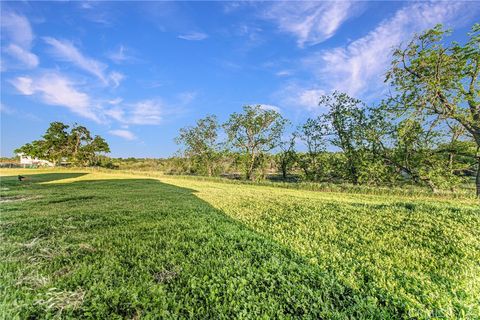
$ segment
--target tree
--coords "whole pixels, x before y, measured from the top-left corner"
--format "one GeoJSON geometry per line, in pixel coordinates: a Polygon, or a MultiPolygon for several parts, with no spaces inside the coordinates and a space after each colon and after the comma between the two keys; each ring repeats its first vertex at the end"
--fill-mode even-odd
{"type": "Polygon", "coordinates": [[[325,118],[320,116],[314,119],[310,117],[307,121],[297,129],[297,136],[303,141],[307,148],[307,152],[299,157],[299,163],[304,172],[306,179],[316,181],[322,176],[321,160],[320,162],[321,154],[326,148],[326,134],[327,136],[325,118]]]}
{"type": "Polygon", "coordinates": [[[43,140],[36,145],[40,148],[34,152],[39,155],[44,159],[51,161],[55,165],[60,162],[63,158],[68,156],[70,151],[69,136],[67,129],[70,127],[60,122],[52,122],[46,132],[43,136],[43,140]]]}
{"type": "Polygon", "coordinates": [[[289,172],[293,166],[295,162],[297,157],[295,149],[296,133],[292,133],[289,139],[284,141],[280,141],[279,145],[280,151],[276,155],[276,161],[278,168],[282,174],[282,178],[285,180],[289,172]]]}
{"type": "Polygon", "coordinates": [[[445,156],[448,162],[448,169],[450,170],[451,174],[460,175],[467,173],[473,173],[473,170],[476,164],[476,150],[475,142],[470,139],[465,135],[466,129],[461,125],[457,123],[451,123],[447,119],[446,124],[449,130],[447,134],[449,136],[449,140],[438,145],[436,152],[445,156]]]}
{"type": "Polygon", "coordinates": [[[92,141],[82,147],[81,152],[82,155],[85,160],[82,165],[99,165],[103,153],[109,153],[110,149],[108,144],[105,139],[97,135],[92,139],[92,141]]]}
{"type": "Polygon", "coordinates": [[[197,121],[196,126],[192,127],[187,127],[180,129],[179,135],[175,140],[177,144],[183,144],[185,147],[185,151],[186,155],[195,161],[201,166],[201,169],[205,169],[208,176],[212,176],[214,172],[215,163],[219,156],[217,139],[218,135],[218,124],[216,116],[212,115],[208,115],[208,116],[197,121]]]}
{"type": "Polygon", "coordinates": [[[111,152],[106,141],[101,136],[96,136],[92,139],[90,132],[86,127],[82,126],[74,125],[70,131],[68,131],[69,126],[59,122],[52,122],[44,135],[42,140],[36,140],[21,147],[15,150],[16,153],[23,153],[28,156],[35,157],[51,161],[55,165],[66,158],[74,164],[83,166],[94,165],[98,162],[98,154],[111,152]]]}
{"type": "Polygon", "coordinates": [[[231,114],[229,119],[223,126],[227,134],[229,144],[241,151],[244,158],[246,179],[254,179],[254,170],[259,166],[262,155],[278,146],[282,134],[286,123],[286,121],[277,111],[264,109],[261,105],[251,106],[248,105],[243,107],[243,113],[235,113],[231,114]]]}
{"type": "Polygon", "coordinates": [[[82,153],[82,146],[89,143],[93,140],[89,131],[86,127],[75,124],[74,125],[70,132],[69,139],[69,146],[68,146],[71,151],[68,157],[70,161],[74,163],[79,164],[78,162],[82,162],[85,161],[85,157],[82,153]]]}
{"type": "Polygon", "coordinates": [[[444,30],[441,25],[416,36],[404,47],[400,47],[394,51],[391,67],[387,74],[386,79],[396,91],[389,100],[389,104],[394,112],[407,118],[425,120],[433,120],[439,124],[450,119],[463,126],[475,142],[477,147],[476,156],[477,162],[476,185],[476,194],[480,199],[480,85],[479,81],[480,67],[480,24],[475,24],[470,32],[468,41],[463,45],[454,42],[446,45],[444,38],[450,32],[444,30]]]}
{"type": "Polygon", "coordinates": [[[329,95],[324,95],[320,98],[319,105],[327,107],[329,111],[325,118],[329,121],[329,134],[332,136],[330,142],[335,146],[341,149],[346,159],[347,173],[347,177],[353,184],[358,184],[359,180],[361,163],[363,158],[362,152],[365,151],[365,139],[366,117],[364,110],[364,104],[359,100],[351,97],[344,93],[336,91],[329,95]]]}
{"type": "Polygon", "coordinates": [[[393,148],[389,158],[402,172],[407,174],[417,183],[424,183],[434,192],[438,191],[439,186],[444,186],[451,185],[456,180],[454,175],[452,175],[447,164],[447,159],[440,154],[436,152],[435,147],[438,143],[439,133],[425,129],[420,122],[410,119],[402,120],[396,127],[394,135],[396,141],[395,148],[393,148]]]}

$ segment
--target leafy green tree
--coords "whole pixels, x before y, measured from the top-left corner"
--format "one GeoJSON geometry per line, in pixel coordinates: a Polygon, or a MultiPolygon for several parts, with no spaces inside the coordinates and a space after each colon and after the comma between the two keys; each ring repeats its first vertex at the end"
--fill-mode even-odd
{"type": "Polygon", "coordinates": [[[98,165],[102,163],[101,160],[102,154],[111,152],[109,146],[105,139],[97,135],[91,141],[83,146],[82,145],[81,154],[84,160],[83,165],[98,165]]]}
{"type": "Polygon", "coordinates": [[[416,183],[423,182],[426,184],[435,192],[438,188],[435,180],[439,181],[439,178],[445,174],[445,169],[434,156],[433,150],[435,143],[433,140],[434,135],[424,129],[420,122],[411,119],[407,119],[399,123],[396,133],[397,143],[392,155],[391,159],[395,159],[395,164],[410,176],[416,183]]]}
{"type": "Polygon", "coordinates": [[[36,140],[21,147],[15,150],[16,153],[23,153],[30,156],[51,161],[55,166],[64,159],[67,159],[74,164],[83,166],[94,165],[98,162],[98,154],[110,152],[110,148],[105,140],[99,136],[92,138],[90,133],[86,127],[75,125],[68,132],[69,126],[60,122],[52,122],[44,135],[42,140],[36,140]]]}
{"type": "Polygon", "coordinates": [[[262,155],[278,146],[280,139],[285,127],[286,121],[277,111],[264,109],[261,105],[251,106],[248,105],[243,107],[243,113],[235,113],[231,114],[229,119],[223,126],[227,134],[229,144],[234,148],[242,152],[244,158],[245,174],[247,179],[254,179],[253,171],[261,165],[262,155]]]}
{"type": "Polygon", "coordinates": [[[69,156],[69,146],[70,148],[69,139],[69,134],[67,130],[70,127],[60,122],[52,122],[46,132],[43,136],[43,141],[37,145],[42,149],[36,151],[36,153],[41,155],[41,157],[52,162],[55,165],[61,161],[64,158],[69,156]]]}
{"type": "Polygon", "coordinates": [[[213,176],[216,162],[219,157],[217,138],[218,138],[218,129],[219,127],[216,116],[212,115],[208,115],[208,116],[197,121],[196,126],[192,127],[187,127],[180,129],[179,136],[174,140],[179,144],[183,144],[185,147],[185,154],[193,160],[197,166],[198,164],[208,176],[213,176]]]}
{"type": "Polygon", "coordinates": [[[34,158],[39,158],[43,156],[45,152],[44,151],[44,141],[40,140],[35,140],[30,143],[28,143],[17,149],[14,152],[18,154],[24,154],[28,156],[30,156],[34,158]]]}
{"type": "Polygon", "coordinates": [[[296,136],[294,132],[288,139],[284,141],[280,141],[279,146],[280,151],[276,154],[275,159],[279,170],[282,174],[282,178],[285,180],[289,172],[295,164],[297,158],[297,154],[295,150],[296,136]]]}
{"type": "Polygon", "coordinates": [[[462,125],[475,141],[477,148],[476,154],[477,164],[476,184],[477,196],[480,197],[480,85],[479,81],[480,67],[480,24],[475,24],[470,32],[468,41],[462,45],[456,42],[447,43],[444,38],[450,33],[438,25],[434,28],[414,37],[405,47],[400,47],[394,51],[392,64],[385,80],[395,89],[395,94],[389,101],[390,108],[398,114],[408,118],[427,119],[435,118],[437,124],[450,119],[462,125]]]}
{"type": "Polygon", "coordinates": [[[344,93],[336,91],[329,95],[323,95],[320,99],[319,105],[327,107],[329,111],[325,118],[329,121],[329,132],[331,136],[330,141],[333,145],[341,149],[346,159],[347,177],[352,183],[357,184],[359,180],[365,146],[365,139],[366,117],[364,109],[364,104],[359,100],[351,97],[344,93]]]}
{"type": "Polygon", "coordinates": [[[315,181],[319,180],[323,175],[323,170],[322,166],[321,155],[326,149],[327,126],[324,117],[320,116],[316,118],[310,118],[302,125],[297,130],[297,134],[300,140],[303,141],[307,149],[305,153],[300,155],[298,160],[307,180],[315,181]]]}
{"type": "Polygon", "coordinates": [[[69,160],[74,163],[78,164],[82,163],[86,160],[84,155],[82,154],[84,150],[83,150],[82,146],[90,143],[93,140],[89,131],[86,127],[74,124],[68,136],[69,140],[69,146],[68,146],[71,151],[68,155],[69,160]]]}
{"type": "Polygon", "coordinates": [[[462,175],[466,173],[473,173],[473,170],[476,164],[476,146],[475,142],[467,136],[465,134],[466,129],[461,125],[457,123],[451,123],[447,119],[446,124],[449,130],[448,134],[451,138],[449,140],[439,144],[436,151],[439,154],[444,155],[448,162],[448,168],[452,174],[458,175],[462,175]]]}
{"type": "Polygon", "coordinates": [[[362,168],[359,177],[359,182],[363,184],[371,184],[376,185],[393,184],[399,180],[399,169],[393,165],[391,160],[387,157],[392,147],[396,144],[392,135],[395,131],[395,126],[394,119],[389,118],[389,113],[385,111],[384,106],[382,105],[379,107],[370,107],[365,111],[366,117],[362,135],[365,140],[364,145],[365,149],[362,153],[362,168]]]}
{"type": "Polygon", "coordinates": [[[441,188],[452,188],[462,180],[449,165],[448,157],[445,156],[445,152],[439,146],[445,132],[439,131],[435,131],[432,126],[426,128],[421,122],[414,119],[407,118],[395,124],[392,123],[386,127],[389,130],[384,131],[382,135],[374,138],[377,139],[376,152],[383,159],[386,177],[390,177],[396,180],[410,180],[417,184],[422,184],[427,186],[434,192],[441,188]]]}

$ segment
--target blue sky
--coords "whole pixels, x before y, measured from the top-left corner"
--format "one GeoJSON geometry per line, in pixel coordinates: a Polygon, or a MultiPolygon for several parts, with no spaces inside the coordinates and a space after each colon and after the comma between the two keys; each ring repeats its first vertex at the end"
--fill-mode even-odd
{"type": "Polygon", "coordinates": [[[278,110],[292,121],[293,127],[309,117],[324,112],[317,104],[319,96],[337,89],[372,103],[381,99],[387,89],[383,82],[392,47],[411,38],[412,34],[441,23],[455,30],[451,38],[462,42],[473,23],[480,21],[480,4],[473,2],[253,2],[1,2],[1,156],[11,156],[15,148],[40,137],[51,122],[80,123],[108,140],[114,157],[167,157],[178,149],[173,140],[179,129],[208,114],[215,114],[222,122],[245,104],[261,104],[278,110]]]}

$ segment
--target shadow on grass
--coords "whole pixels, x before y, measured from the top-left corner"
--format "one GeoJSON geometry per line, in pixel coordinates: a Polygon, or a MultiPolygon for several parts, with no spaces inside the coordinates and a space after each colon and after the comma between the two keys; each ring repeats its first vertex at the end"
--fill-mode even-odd
{"type": "MultiPolygon", "coordinates": [[[[396,305],[385,293],[372,297],[351,288],[336,277],[334,273],[320,270],[293,251],[237,221],[195,196],[195,190],[175,186],[152,179],[87,180],[63,184],[33,186],[35,183],[77,177],[85,173],[57,173],[51,174],[29,175],[33,187],[44,195],[40,200],[6,205],[22,209],[2,214],[4,238],[9,248],[15,243],[24,243],[21,250],[4,250],[3,254],[10,257],[2,262],[5,278],[5,297],[0,308],[23,318],[41,318],[59,315],[68,318],[117,318],[157,317],[232,318],[238,317],[259,318],[299,317],[322,318],[401,318],[406,316],[402,304],[396,305]],[[41,283],[24,281],[27,273],[48,279],[41,283]]],[[[2,177],[13,189],[20,184],[14,177],[2,177]]]]}
{"type": "Polygon", "coordinates": [[[0,176],[0,185],[3,187],[14,187],[18,186],[35,184],[54,181],[59,180],[75,178],[86,175],[88,173],[47,173],[43,174],[22,174],[25,180],[21,181],[18,179],[19,175],[11,176],[0,176]]]}

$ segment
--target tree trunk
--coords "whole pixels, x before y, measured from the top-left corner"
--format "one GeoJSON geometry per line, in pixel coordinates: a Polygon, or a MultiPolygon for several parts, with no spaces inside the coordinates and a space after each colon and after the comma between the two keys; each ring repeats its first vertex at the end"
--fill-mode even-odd
{"type": "Polygon", "coordinates": [[[256,157],[252,150],[251,163],[248,169],[247,170],[246,179],[249,180],[254,180],[253,178],[253,174],[255,163],[256,157]]]}
{"type": "Polygon", "coordinates": [[[476,195],[480,200],[480,156],[477,161],[477,167],[476,184],[476,195]]]}
{"type": "Polygon", "coordinates": [[[207,174],[210,178],[212,175],[212,171],[213,173],[212,166],[212,165],[208,163],[207,164],[207,174]]]}
{"type": "Polygon", "coordinates": [[[287,165],[284,161],[284,164],[283,162],[281,167],[282,171],[282,174],[283,180],[286,180],[287,174],[287,165]]]}
{"type": "Polygon", "coordinates": [[[429,187],[433,193],[437,193],[438,191],[436,186],[431,180],[427,178],[422,178],[424,179],[420,178],[425,181],[425,182],[429,187]]]}

